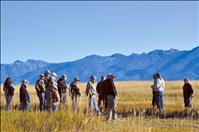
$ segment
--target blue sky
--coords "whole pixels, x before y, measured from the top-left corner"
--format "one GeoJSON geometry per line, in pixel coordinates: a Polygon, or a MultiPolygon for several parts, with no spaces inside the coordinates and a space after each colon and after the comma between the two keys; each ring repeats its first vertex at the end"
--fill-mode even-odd
{"type": "Polygon", "coordinates": [[[70,61],[82,58],[88,55],[95,54],[106,56],[116,53],[121,53],[127,55],[134,53],[148,52],[155,49],[166,49],[175,48],[183,50],[188,50],[198,46],[199,30],[199,15],[198,2],[102,2],[54,2],[50,1],[42,2],[21,2],[2,2],[1,13],[1,63],[11,63],[16,60],[38,59],[50,62],[63,62],[70,61]]]}

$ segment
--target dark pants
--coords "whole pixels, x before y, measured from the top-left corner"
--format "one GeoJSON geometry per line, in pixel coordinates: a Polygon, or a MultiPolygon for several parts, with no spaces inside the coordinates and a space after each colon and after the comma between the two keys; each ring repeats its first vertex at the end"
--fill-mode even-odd
{"type": "Polygon", "coordinates": [[[163,100],[164,95],[163,92],[155,92],[155,101],[159,110],[163,110],[164,109],[163,100]]]}
{"type": "Polygon", "coordinates": [[[187,107],[192,107],[192,101],[191,103],[192,97],[184,97],[184,106],[187,107]]]}
{"type": "Polygon", "coordinates": [[[155,97],[155,91],[153,89],[152,94],[152,106],[155,107],[156,106],[155,97]]]}
{"type": "Polygon", "coordinates": [[[102,101],[104,105],[104,98],[102,94],[99,94],[98,99],[98,106],[100,109],[101,110],[102,109],[101,105],[102,101]]]}

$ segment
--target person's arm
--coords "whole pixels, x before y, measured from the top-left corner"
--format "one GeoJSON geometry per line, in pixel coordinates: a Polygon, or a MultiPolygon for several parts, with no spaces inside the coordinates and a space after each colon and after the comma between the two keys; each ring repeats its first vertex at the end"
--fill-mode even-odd
{"type": "Polygon", "coordinates": [[[88,96],[90,92],[90,83],[88,81],[86,88],[86,95],[88,96]]]}

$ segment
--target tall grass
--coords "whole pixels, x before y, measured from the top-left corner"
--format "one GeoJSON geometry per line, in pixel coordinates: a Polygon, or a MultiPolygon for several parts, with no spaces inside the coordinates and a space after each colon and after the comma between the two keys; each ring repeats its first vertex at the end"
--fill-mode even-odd
{"type": "MultiPolygon", "coordinates": [[[[125,118],[119,117],[118,121],[108,123],[104,117],[89,116],[85,113],[87,109],[88,100],[86,96],[84,95],[85,91],[85,84],[81,83],[80,87],[82,94],[80,101],[80,113],[75,113],[71,112],[71,101],[68,97],[69,102],[67,103],[70,104],[68,109],[63,109],[56,113],[39,112],[38,107],[39,100],[38,99],[35,91],[34,86],[29,86],[28,90],[30,94],[31,102],[31,112],[22,112],[18,110],[12,110],[8,112],[4,111],[3,109],[5,105],[5,99],[1,89],[1,132],[20,131],[40,131],[44,132],[51,131],[115,131],[137,131],[172,131],[188,131],[186,132],[197,131],[199,128],[199,120],[185,119],[161,119],[153,117],[148,117],[140,116],[136,117],[132,116],[125,118]]],[[[120,113],[133,110],[150,109],[151,107],[152,92],[150,86],[153,82],[141,82],[116,82],[116,86],[118,91],[118,95],[117,99],[118,105],[118,113],[120,113]]],[[[183,82],[178,81],[174,82],[167,82],[165,92],[165,108],[164,112],[167,113],[175,111],[180,111],[184,110],[183,103],[182,90],[183,82]]],[[[194,89],[193,108],[197,111],[199,111],[199,81],[193,81],[191,83],[194,89]]],[[[15,93],[12,104],[13,107],[19,104],[19,86],[16,86],[15,93]]]]}

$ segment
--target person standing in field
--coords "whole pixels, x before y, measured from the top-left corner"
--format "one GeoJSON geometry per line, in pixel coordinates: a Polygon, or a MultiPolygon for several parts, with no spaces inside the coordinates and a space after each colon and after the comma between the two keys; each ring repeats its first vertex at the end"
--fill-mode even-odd
{"type": "Polygon", "coordinates": [[[112,120],[113,118],[113,120],[117,119],[117,112],[116,107],[117,109],[116,99],[117,93],[116,88],[114,83],[114,79],[117,78],[112,74],[108,74],[107,78],[104,82],[104,87],[106,88],[106,92],[108,100],[108,114],[109,112],[108,120],[112,120]]]}
{"type": "Polygon", "coordinates": [[[52,73],[48,70],[46,70],[44,74],[44,80],[46,87],[49,79],[49,75],[52,73]]]}
{"type": "Polygon", "coordinates": [[[88,111],[90,116],[92,112],[92,107],[94,107],[97,114],[98,115],[100,115],[100,111],[98,107],[96,96],[96,92],[97,94],[96,89],[96,77],[95,76],[91,76],[90,79],[91,80],[87,83],[86,90],[86,94],[88,97],[89,102],[89,106],[88,111]]]}
{"type": "Polygon", "coordinates": [[[40,77],[40,79],[36,81],[35,86],[35,90],[36,88],[37,95],[39,99],[39,103],[40,101],[39,105],[40,111],[44,111],[45,109],[45,90],[46,88],[44,78],[45,78],[44,74],[41,74],[40,77]]]}
{"type": "Polygon", "coordinates": [[[3,86],[3,90],[5,93],[6,101],[6,105],[5,110],[7,110],[7,111],[11,109],[11,102],[14,94],[14,90],[15,90],[12,84],[12,80],[11,77],[8,77],[5,81],[4,85],[3,86]]]}
{"type": "Polygon", "coordinates": [[[60,79],[57,81],[59,94],[60,96],[60,101],[61,105],[66,105],[67,101],[67,93],[68,87],[66,83],[67,77],[66,75],[62,75],[60,79]]]}
{"type": "Polygon", "coordinates": [[[184,103],[185,108],[192,107],[192,101],[194,90],[193,92],[192,86],[189,82],[188,78],[185,78],[184,81],[183,91],[184,103]]]}
{"type": "Polygon", "coordinates": [[[164,108],[163,100],[164,101],[163,99],[164,95],[165,83],[164,79],[161,77],[160,73],[156,73],[155,76],[156,76],[156,80],[154,82],[153,88],[155,92],[155,103],[156,103],[158,108],[161,113],[164,108]]]}
{"type": "Polygon", "coordinates": [[[152,87],[151,85],[152,91],[152,106],[154,111],[155,109],[155,108],[157,105],[155,97],[156,93],[156,91],[154,89],[155,83],[157,80],[156,74],[153,74],[153,77],[154,81],[152,87]]]}
{"type": "Polygon", "coordinates": [[[102,101],[104,106],[105,104],[106,98],[104,90],[103,83],[105,79],[104,75],[103,77],[102,75],[101,79],[97,84],[97,88],[96,88],[98,95],[98,106],[100,109],[100,111],[102,111],[102,107],[101,105],[102,101]]]}
{"type": "Polygon", "coordinates": [[[79,109],[79,105],[78,107],[79,100],[80,95],[81,96],[80,90],[78,86],[78,83],[81,81],[77,78],[74,78],[73,82],[70,84],[70,94],[72,101],[72,110],[73,112],[77,111],[78,113],[79,109]]]}
{"type": "Polygon", "coordinates": [[[58,92],[57,83],[55,81],[57,76],[56,73],[52,73],[52,74],[48,80],[45,94],[46,96],[46,102],[47,100],[46,104],[46,108],[48,112],[51,112],[53,108],[53,111],[57,111],[58,108],[57,108],[59,105],[60,104],[55,102],[60,101],[59,99],[60,98],[55,96],[57,96],[56,92],[56,88],[58,92]]]}
{"type": "Polygon", "coordinates": [[[23,80],[20,88],[20,96],[21,110],[24,110],[29,111],[30,109],[30,98],[29,94],[27,90],[28,83],[30,83],[26,80],[23,80]]]}

